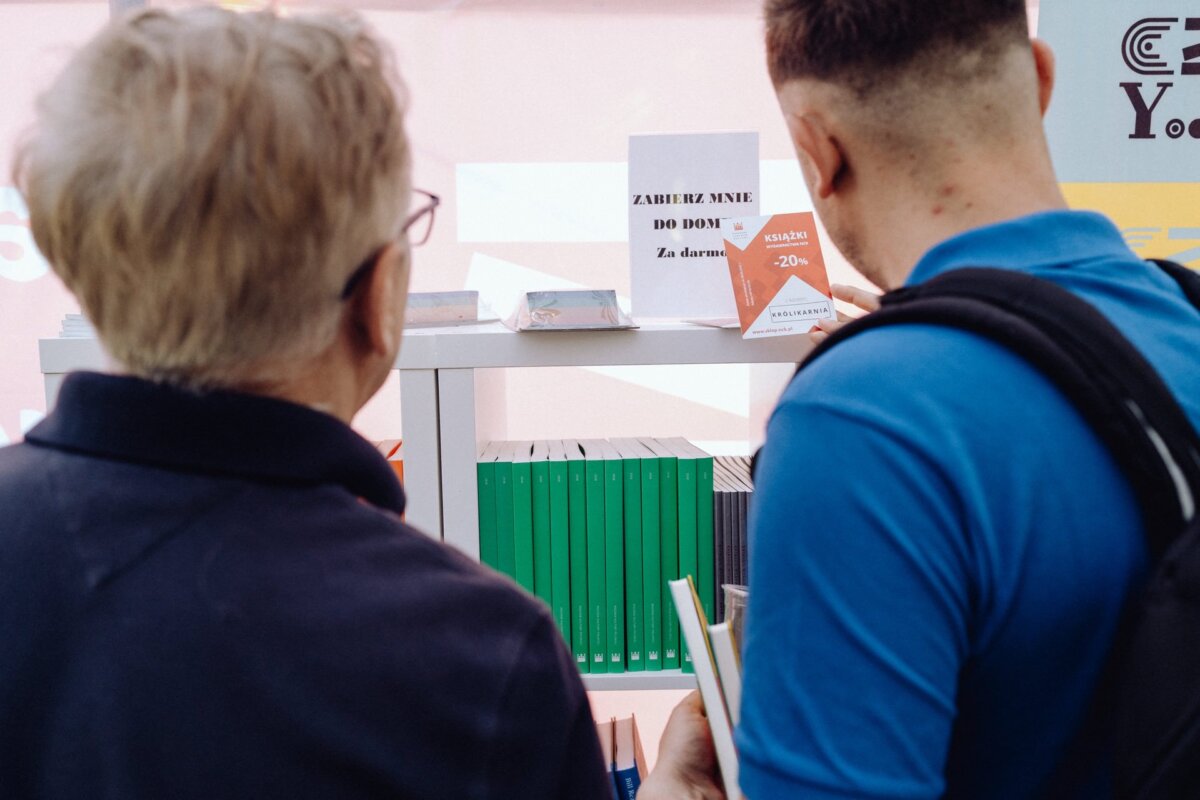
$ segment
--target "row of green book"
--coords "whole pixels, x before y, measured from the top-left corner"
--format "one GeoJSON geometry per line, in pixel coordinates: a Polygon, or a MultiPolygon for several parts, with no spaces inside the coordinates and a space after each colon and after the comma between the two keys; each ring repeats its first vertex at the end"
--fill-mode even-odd
{"type": "Polygon", "coordinates": [[[667,581],[693,575],[709,622],[714,621],[715,603],[713,457],[684,439],[636,439],[491,442],[481,450],[478,463],[480,561],[510,576],[525,589],[546,602],[581,671],[592,673],[690,668],[690,658],[681,645],[678,620],[668,601],[667,581]]]}

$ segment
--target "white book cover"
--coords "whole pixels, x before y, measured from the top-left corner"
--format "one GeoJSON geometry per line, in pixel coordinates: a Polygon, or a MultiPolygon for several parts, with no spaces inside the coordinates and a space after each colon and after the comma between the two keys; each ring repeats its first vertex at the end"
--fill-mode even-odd
{"type": "Polygon", "coordinates": [[[670,581],[669,585],[679,618],[682,637],[693,656],[694,671],[708,719],[725,790],[728,800],[739,800],[742,796],[738,787],[738,762],[733,740],[733,731],[707,633],[702,608],[691,578],[670,581]]]}
{"type": "Polygon", "coordinates": [[[710,640],[731,722],[734,727],[740,724],[740,707],[742,690],[741,669],[732,630],[728,621],[709,626],[710,640]]]}

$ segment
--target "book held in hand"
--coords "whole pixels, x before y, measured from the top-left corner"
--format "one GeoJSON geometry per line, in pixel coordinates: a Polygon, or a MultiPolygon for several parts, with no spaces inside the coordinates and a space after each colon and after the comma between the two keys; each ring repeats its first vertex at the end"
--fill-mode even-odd
{"type": "MultiPolygon", "coordinates": [[[[710,638],[704,610],[692,578],[688,577],[671,581],[669,585],[679,619],[682,637],[692,655],[694,670],[709,724],[726,795],[729,800],[739,800],[742,796],[738,787],[738,762],[733,740],[733,726],[725,692],[710,638]]],[[[740,675],[731,670],[728,676],[730,681],[737,680],[740,708],[740,675]]]]}

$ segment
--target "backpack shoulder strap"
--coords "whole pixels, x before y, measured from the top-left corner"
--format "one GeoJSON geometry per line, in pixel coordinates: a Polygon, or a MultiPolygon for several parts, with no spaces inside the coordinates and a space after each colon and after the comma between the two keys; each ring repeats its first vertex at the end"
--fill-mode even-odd
{"type": "Polygon", "coordinates": [[[885,294],[881,309],[838,330],[808,356],[801,369],[820,359],[839,343],[870,330],[896,324],[924,323],[953,327],[988,338],[1021,356],[1063,392],[1111,451],[1137,494],[1152,552],[1158,557],[1195,514],[1200,491],[1200,440],[1190,421],[1154,368],[1104,316],[1086,301],[1050,282],[1023,273],[989,268],[956,269],[922,284],[885,294]]]}
{"type": "Polygon", "coordinates": [[[1200,311],[1200,273],[1174,262],[1156,259],[1152,261],[1177,282],[1184,294],[1195,307],[1200,311]]]}

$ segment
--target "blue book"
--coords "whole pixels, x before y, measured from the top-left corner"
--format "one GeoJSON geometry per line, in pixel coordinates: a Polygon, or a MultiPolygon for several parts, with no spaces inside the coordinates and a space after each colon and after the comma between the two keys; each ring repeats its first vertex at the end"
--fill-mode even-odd
{"type": "Polygon", "coordinates": [[[635,800],[641,781],[639,773],[636,766],[631,768],[623,770],[616,770],[613,774],[617,800],[635,800]]]}
{"type": "Polygon", "coordinates": [[[637,792],[641,784],[641,778],[644,767],[644,761],[635,718],[613,719],[613,742],[612,773],[614,786],[618,800],[635,800],[637,792]]]}

